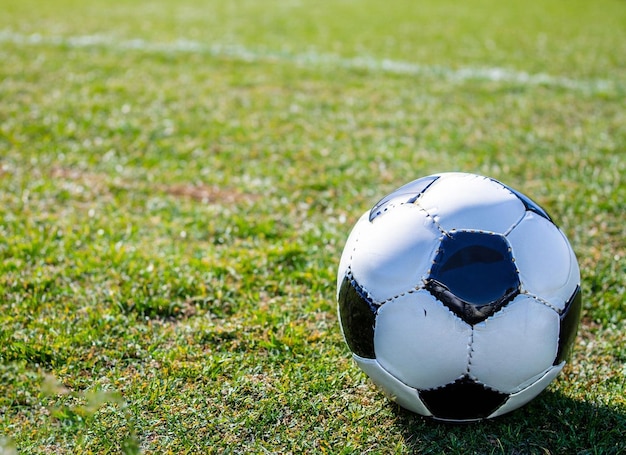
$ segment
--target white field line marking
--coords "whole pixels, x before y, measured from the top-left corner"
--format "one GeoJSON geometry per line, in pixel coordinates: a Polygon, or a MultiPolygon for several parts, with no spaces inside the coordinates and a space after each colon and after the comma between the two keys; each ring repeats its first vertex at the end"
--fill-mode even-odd
{"type": "Polygon", "coordinates": [[[408,75],[437,78],[453,82],[477,81],[498,82],[532,86],[545,85],[576,91],[606,93],[622,89],[621,84],[605,79],[595,79],[583,80],[538,73],[534,74],[495,67],[464,67],[456,69],[433,65],[424,65],[412,62],[361,56],[352,58],[314,52],[293,53],[250,48],[238,45],[206,44],[196,41],[181,39],[167,43],[152,42],[141,39],[119,40],[106,35],[58,36],[46,36],[39,34],[20,34],[5,30],[0,30],[0,42],[34,46],[43,45],[76,48],[88,48],[97,47],[121,50],[132,50],[153,53],[197,53],[249,62],[269,62],[290,63],[304,67],[337,67],[402,75],[408,75]]]}

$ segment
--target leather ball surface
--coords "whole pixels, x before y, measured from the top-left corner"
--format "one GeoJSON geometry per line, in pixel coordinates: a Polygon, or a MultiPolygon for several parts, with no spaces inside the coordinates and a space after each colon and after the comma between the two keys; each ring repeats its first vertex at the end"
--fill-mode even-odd
{"type": "Polygon", "coordinates": [[[446,421],[462,422],[495,417],[514,410],[532,400],[556,377],[565,364],[576,334],[581,309],[580,274],[576,257],[566,237],[545,211],[528,197],[491,178],[465,173],[444,173],[418,179],[392,192],[360,217],[348,238],[339,264],[337,282],[338,309],[342,332],[357,364],[385,394],[401,406],[419,414],[446,421]]]}

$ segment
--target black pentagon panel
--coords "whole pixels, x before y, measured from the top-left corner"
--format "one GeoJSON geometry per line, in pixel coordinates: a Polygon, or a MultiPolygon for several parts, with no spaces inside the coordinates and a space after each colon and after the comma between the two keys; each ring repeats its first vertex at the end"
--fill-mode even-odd
{"type": "Polygon", "coordinates": [[[378,216],[384,213],[391,200],[402,196],[406,196],[406,200],[405,203],[414,203],[417,199],[433,182],[440,177],[435,175],[421,178],[413,181],[395,190],[375,204],[370,211],[369,220],[370,222],[378,216]]]}
{"type": "Polygon", "coordinates": [[[340,287],[338,298],[339,314],[344,336],[347,344],[352,352],[361,357],[375,359],[374,344],[374,329],[377,307],[367,298],[365,294],[356,282],[348,277],[345,277],[340,287]]]}
{"type": "Polygon", "coordinates": [[[454,231],[443,238],[425,287],[438,299],[452,311],[469,324],[475,324],[487,318],[507,304],[519,293],[520,282],[517,270],[507,241],[503,235],[474,231],[454,231]]]}
{"type": "Polygon", "coordinates": [[[576,336],[582,309],[582,299],[580,286],[578,286],[573,294],[570,298],[561,314],[560,319],[559,341],[557,354],[554,365],[556,365],[568,359],[576,336]]]}
{"type": "Polygon", "coordinates": [[[444,387],[435,389],[418,391],[422,401],[435,418],[446,420],[469,420],[486,418],[504,404],[507,399],[508,395],[488,388],[475,382],[468,377],[464,377],[444,387]]]}
{"type": "Polygon", "coordinates": [[[548,214],[542,207],[527,196],[520,192],[494,179],[491,179],[498,183],[507,189],[517,197],[525,206],[526,210],[531,211],[552,222],[553,222],[552,218],[548,214]]]}
{"type": "Polygon", "coordinates": [[[436,280],[428,280],[425,287],[433,296],[466,322],[471,325],[474,325],[485,320],[505,306],[515,298],[519,293],[519,289],[512,289],[506,290],[506,293],[499,298],[486,304],[478,305],[462,300],[456,296],[444,285],[436,280]]]}

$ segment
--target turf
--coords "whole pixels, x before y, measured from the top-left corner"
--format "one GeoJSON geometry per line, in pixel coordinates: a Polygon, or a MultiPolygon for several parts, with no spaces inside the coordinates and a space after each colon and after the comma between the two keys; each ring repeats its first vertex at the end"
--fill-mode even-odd
{"type": "Polygon", "coordinates": [[[626,342],[624,213],[625,183],[626,6],[618,1],[537,2],[478,0],[465,2],[285,1],[21,1],[0,0],[0,319],[0,453],[484,453],[617,454],[626,452],[626,342]],[[549,389],[523,409],[491,422],[461,426],[442,425],[414,416],[387,401],[355,366],[340,335],[335,308],[335,269],[347,235],[357,217],[391,189],[420,176],[449,169],[486,174],[524,192],[540,202],[568,235],[581,263],[584,311],[572,361],[549,389]]]}

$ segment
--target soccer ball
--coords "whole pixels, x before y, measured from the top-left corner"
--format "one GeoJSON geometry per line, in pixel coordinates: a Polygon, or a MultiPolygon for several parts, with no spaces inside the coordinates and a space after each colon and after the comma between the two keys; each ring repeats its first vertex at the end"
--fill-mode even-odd
{"type": "Polygon", "coordinates": [[[338,313],[344,338],[357,364],[384,393],[401,406],[418,414],[445,421],[460,422],[496,417],[518,408],[536,397],[563,369],[576,334],[581,310],[580,273],[575,255],[566,237],[542,208],[526,196],[491,178],[465,173],[443,173],[418,179],[394,191],[361,216],[348,237],[339,265],[337,284],[338,313]]]}

